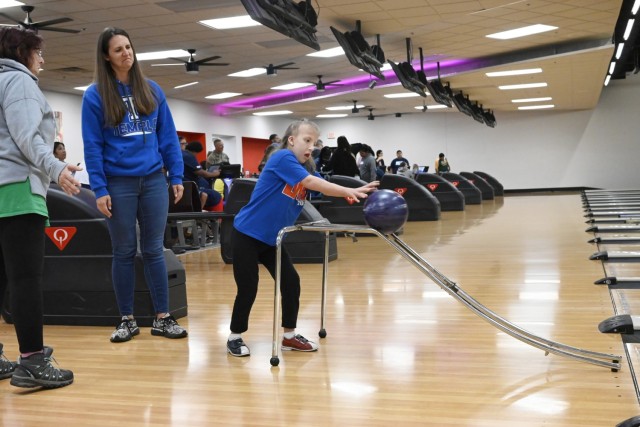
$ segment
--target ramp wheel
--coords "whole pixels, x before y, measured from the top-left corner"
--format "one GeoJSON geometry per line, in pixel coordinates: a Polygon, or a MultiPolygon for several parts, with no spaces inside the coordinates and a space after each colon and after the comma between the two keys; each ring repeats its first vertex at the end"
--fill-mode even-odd
{"type": "Polygon", "coordinates": [[[593,254],[588,258],[591,260],[608,260],[608,255],[607,251],[601,251],[593,254]]]}
{"type": "Polygon", "coordinates": [[[640,416],[635,416],[633,417],[628,419],[616,425],[616,427],[640,427],[640,416]]]}
{"type": "Polygon", "coordinates": [[[633,321],[630,315],[624,314],[626,315],[621,315],[613,316],[601,322],[598,326],[599,331],[602,333],[613,333],[630,334],[634,333],[633,321]]]}
{"type": "Polygon", "coordinates": [[[279,365],[279,358],[277,357],[272,357],[270,360],[270,362],[271,366],[275,367],[279,365]]]}
{"type": "Polygon", "coordinates": [[[617,278],[614,276],[608,276],[610,277],[605,277],[597,280],[593,283],[598,285],[602,284],[607,285],[613,285],[617,284],[617,278]]]}
{"type": "Polygon", "coordinates": [[[319,331],[319,337],[321,338],[325,338],[327,335],[326,331],[324,328],[319,331]]]}

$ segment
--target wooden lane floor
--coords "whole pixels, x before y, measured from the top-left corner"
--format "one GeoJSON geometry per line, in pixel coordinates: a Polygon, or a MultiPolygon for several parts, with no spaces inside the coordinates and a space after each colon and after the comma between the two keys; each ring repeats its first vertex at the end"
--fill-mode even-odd
{"type": "MultiPolygon", "coordinates": [[[[63,389],[29,393],[0,380],[0,426],[36,426],[53,421],[71,426],[390,426],[558,426],[609,426],[640,414],[640,410],[626,358],[619,372],[543,353],[508,336],[489,325],[446,294],[380,239],[368,237],[338,239],[338,259],[329,264],[326,334],[317,353],[283,353],[278,368],[270,367],[273,302],[273,280],[261,269],[261,285],[245,340],[253,353],[248,359],[227,356],[225,346],[235,289],[231,266],[222,262],[218,247],[179,256],[186,268],[190,316],[179,321],[191,332],[185,340],[169,340],[151,336],[147,327],[130,343],[110,344],[111,327],[45,326],[45,337],[62,367],[75,370],[76,383],[63,389]]],[[[464,212],[445,212],[440,221],[407,223],[402,239],[472,296],[502,316],[538,335],[575,346],[608,353],[625,354],[620,336],[598,333],[597,323],[614,314],[608,287],[592,285],[603,273],[601,263],[587,259],[595,247],[587,242],[579,193],[542,196],[509,196],[466,208],[464,212]]],[[[316,340],[320,322],[321,265],[298,264],[303,287],[298,332],[316,340]]],[[[7,356],[15,357],[17,347],[12,325],[0,324],[0,332],[7,356]]]]}

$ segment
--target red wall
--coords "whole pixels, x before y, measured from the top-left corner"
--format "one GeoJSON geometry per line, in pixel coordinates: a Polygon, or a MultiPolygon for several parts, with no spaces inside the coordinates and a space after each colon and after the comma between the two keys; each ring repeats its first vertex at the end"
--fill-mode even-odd
{"type": "Polygon", "coordinates": [[[207,151],[206,148],[206,135],[203,133],[196,133],[190,132],[178,131],[177,133],[180,137],[184,136],[187,140],[189,142],[197,141],[201,143],[203,148],[203,151],[197,154],[196,157],[199,163],[206,160],[207,151]]]}
{"type": "Polygon", "coordinates": [[[242,145],[243,167],[243,171],[250,171],[251,174],[258,173],[258,166],[263,157],[266,147],[270,145],[270,141],[267,139],[244,137],[242,137],[242,145]]]}

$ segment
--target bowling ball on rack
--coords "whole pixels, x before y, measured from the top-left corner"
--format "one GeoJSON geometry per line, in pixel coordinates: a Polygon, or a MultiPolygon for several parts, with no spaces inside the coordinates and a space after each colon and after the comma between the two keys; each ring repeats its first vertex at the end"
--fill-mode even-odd
{"type": "Polygon", "coordinates": [[[407,220],[409,212],[406,200],[399,194],[394,191],[386,189],[377,190],[369,194],[363,205],[363,212],[365,221],[368,226],[386,235],[394,233],[404,226],[407,220]]]}

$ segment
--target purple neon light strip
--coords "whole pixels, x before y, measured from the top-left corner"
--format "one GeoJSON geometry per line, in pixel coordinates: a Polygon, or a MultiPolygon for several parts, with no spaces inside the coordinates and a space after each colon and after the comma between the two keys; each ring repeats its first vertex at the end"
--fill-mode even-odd
{"type": "MultiPolygon", "coordinates": [[[[280,91],[266,95],[219,104],[214,107],[217,113],[223,115],[230,110],[249,109],[254,109],[277,105],[278,101],[284,102],[289,101],[318,99],[323,96],[308,96],[317,94],[316,90],[314,85],[306,87],[287,91],[280,91]]],[[[366,88],[369,82],[373,78],[368,74],[364,74],[359,76],[340,80],[340,84],[351,89],[343,91],[331,91],[330,96],[334,96],[366,88]]],[[[458,67],[466,68],[472,62],[468,60],[450,60],[440,63],[441,75],[446,74],[452,74],[454,69],[458,67]]],[[[385,80],[376,79],[381,87],[399,83],[399,81],[392,69],[383,72],[385,80]]],[[[424,66],[425,71],[435,71],[438,64],[430,63],[424,66]]],[[[420,69],[420,63],[413,62],[414,69],[420,69]]]]}

